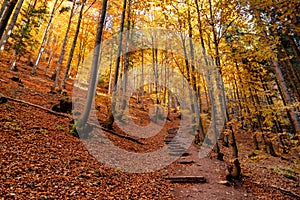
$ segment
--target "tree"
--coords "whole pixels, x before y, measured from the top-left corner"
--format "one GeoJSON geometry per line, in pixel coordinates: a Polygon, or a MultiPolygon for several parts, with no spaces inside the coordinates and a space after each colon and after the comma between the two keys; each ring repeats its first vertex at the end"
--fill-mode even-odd
{"type": "Polygon", "coordinates": [[[35,63],[33,68],[31,72],[33,74],[35,74],[39,64],[40,60],[41,57],[44,51],[44,49],[49,32],[55,13],[60,6],[63,2],[63,0],[59,3],[59,0],[55,0],[50,17],[45,30],[44,33],[44,34],[40,47],[35,63]]]}
{"type": "Polygon", "coordinates": [[[75,35],[73,40],[71,49],[69,55],[68,61],[67,62],[66,67],[63,78],[61,84],[61,88],[64,89],[66,80],[69,73],[70,68],[74,53],[76,45],[80,30],[81,24],[82,19],[83,15],[84,8],[87,1],[88,0],[84,0],[82,3],[79,16],[78,19],[75,35]]]}
{"type": "Polygon", "coordinates": [[[3,15],[0,19],[0,38],[2,38],[2,36],[4,33],[6,27],[12,14],[16,4],[17,4],[18,0],[12,0],[12,2],[11,0],[7,6],[6,7],[6,3],[3,4],[3,11],[4,9],[3,15]]]}
{"type": "Polygon", "coordinates": [[[33,36],[33,30],[37,35],[39,27],[41,26],[46,14],[47,14],[47,6],[46,2],[39,3],[35,0],[33,2],[28,5],[27,9],[22,9],[21,14],[22,18],[21,19],[16,25],[18,29],[17,29],[13,32],[11,38],[12,36],[13,41],[12,48],[14,50],[13,57],[11,61],[11,70],[16,70],[16,63],[20,58],[22,56],[28,53],[31,53],[37,44],[38,43],[37,39],[33,36]]]}
{"type": "Polygon", "coordinates": [[[5,45],[7,41],[10,36],[16,22],[22,7],[24,0],[19,0],[19,1],[14,13],[9,25],[6,29],[5,33],[2,35],[0,42],[0,51],[2,51],[3,50],[5,45]]]}
{"type": "Polygon", "coordinates": [[[59,58],[58,63],[57,61],[56,76],[54,86],[54,88],[57,88],[59,84],[60,73],[61,71],[62,66],[64,59],[66,48],[69,37],[70,28],[71,28],[72,19],[74,15],[76,3],[76,0],[73,0],[71,11],[69,19],[67,28],[63,41],[59,58]]]}
{"type": "MultiPolygon", "coordinates": [[[[127,4],[127,0],[124,0],[123,3],[123,7],[121,19],[120,28],[119,40],[118,47],[116,64],[114,78],[113,88],[113,92],[115,92],[117,88],[116,88],[118,80],[120,67],[121,58],[122,48],[123,34],[124,26],[126,11],[127,4]]],[[[113,112],[115,108],[115,104],[113,100],[112,103],[112,107],[111,107],[108,119],[104,124],[105,127],[109,129],[112,129],[112,126],[114,122],[114,119],[113,112]]]]}
{"type": "Polygon", "coordinates": [[[87,122],[91,108],[92,102],[93,101],[96,90],[97,79],[97,75],[99,66],[99,60],[101,45],[102,37],[103,33],[104,25],[107,9],[107,4],[108,0],[103,0],[102,7],[102,13],[100,18],[99,25],[97,31],[96,39],[93,57],[92,66],[90,74],[90,81],[88,91],[87,101],[85,105],[84,113],[83,113],[78,121],[77,126],[79,129],[83,129],[87,122]]]}
{"type": "Polygon", "coordinates": [[[6,10],[9,3],[9,0],[4,0],[4,1],[1,7],[0,12],[0,21],[3,17],[3,15],[5,11],[6,10]]]}

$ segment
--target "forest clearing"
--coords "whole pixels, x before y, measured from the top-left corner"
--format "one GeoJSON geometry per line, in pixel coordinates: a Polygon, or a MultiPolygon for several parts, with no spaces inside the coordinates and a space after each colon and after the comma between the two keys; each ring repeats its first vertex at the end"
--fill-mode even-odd
{"type": "Polygon", "coordinates": [[[300,13],[300,2],[296,0],[255,1],[223,0],[142,1],[130,0],[68,0],[0,0],[0,195],[0,199],[210,199],[300,199],[300,13]]]}

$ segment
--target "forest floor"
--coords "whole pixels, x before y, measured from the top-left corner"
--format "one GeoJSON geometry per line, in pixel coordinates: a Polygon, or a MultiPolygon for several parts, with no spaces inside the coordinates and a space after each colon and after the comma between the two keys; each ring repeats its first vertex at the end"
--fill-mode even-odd
{"type": "MultiPolygon", "coordinates": [[[[261,151],[254,151],[250,133],[238,133],[237,137],[243,178],[239,181],[225,183],[226,169],[232,156],[231,149],[226,147],[221,147],[226,162],[217,160],[214,152],[205,158],[199,160],[197,147],[193,145],[188,149],[189,155],[184,158],[180,158],[175,162],[160,170],[149,173],[127,173],[116,170],[99,163],[87,150],[81,140],[71,135],[70,130],[72,125],[69,117],[56,115],[26,103],[17,102],[9,99],[7,103],[0,103],[0,199],[152,199],[287,199],[299,199],[300,191],[300,165],[299,158],[293,157],[285,159],[268,155],[261,151]],[[206,183],[172,183],[165,178],[174,175],[195,176],[205,176],[206,183]],[[190,162],[181,163],[182,159],[190,162]]],[[[72,84],[69,79],[66,89],[67,94],[50,93],[50,88],[53,84],[49,76],[41,74],[34,76],[29,75],[30,67],[26,66],[19,67],[19,71],[13,72],[7,68],[7,63],[1,61],[0,66],[0,93],[8,97],[24,101],[50,109],[62,99],[72,98],[72,84]]],[[[144,140],[142,144],[109,133],[105,133],[115,145],[136,153],[152,151],[165,145],[164,141],[168,130],[178,125],[178,113],[173,113],[171,119],[157,135],[144,140]]],[[[140,125],[149,123],[149,118],[146,111],[140,110],[136,103],[132,111],[139,120],[140,125]]],[[[100,112],[98,114],[99,120],[105,121],[107,114],[106,104],[104,99],[99,105],[100,112]]],[[[115,126],[115,131],[124,134],[115,126]]]]}

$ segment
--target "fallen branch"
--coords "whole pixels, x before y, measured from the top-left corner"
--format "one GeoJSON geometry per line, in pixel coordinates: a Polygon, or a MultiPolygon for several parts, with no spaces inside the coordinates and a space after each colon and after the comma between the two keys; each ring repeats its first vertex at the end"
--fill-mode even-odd
{"type": "Polygon", "coordinates": [[[6,96],[0,93],[0,97],[3,97],[9,100],[14,101],[20,103],[21,103],[32,106],[33,107],[46,111],[46,112],[60,116],[67,117],[67,118],[72,119],[72,116],[62,113],[51,110],[35,104],[21,100],[9,97],[6,96]]]}
{"type": "MultiPolygon", "coordinates": [[[[54,111],[43,107],[32,103],[17,99],[9,97],[6,96],[1,93],[0,92],[0,97],[6,98],[6,99],[20,103],[26,104],[31,106],[45,111],[52,114],[60,116],[70,118],[68,119],[72,119],[74,118],[70,115],[54,111]]],[[[103,131],[111,133],[111,134],[119,137],[125,139],[135,142],[139,144],[143,145],[143,143],[136,139],[125,135],[120,134],[116,132],[105,128],[95,124],[89,124],[95,127],[97,127],[103,130],[103,131]]]]}

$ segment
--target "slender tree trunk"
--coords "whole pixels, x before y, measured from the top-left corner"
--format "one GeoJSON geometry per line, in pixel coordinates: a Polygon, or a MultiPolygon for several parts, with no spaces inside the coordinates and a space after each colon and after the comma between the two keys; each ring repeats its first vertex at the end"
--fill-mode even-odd
{"type": "Polygon", "coordinates": [[[24,1],[25,0],[19,0],[19,1],[14,13],[9,25],[6,30],[2,37],[1,36],[0,45],[0,51],[4,50],[4,47],[7,41],[10,36],[14,26],[16,22],[22,6],[24,1]]]}
{"type": "Polygon", "coordinates": [[[63,78],[61,84],[61,88],[64,89],[66,80],[68,76],[71,65],[71,63],[73,59],[74,51],[75,51],[76,45],[80,30],[82,18],[83,16],[84,7],[86,3],[87,0],[84,0],[82,3],[78,20],[75,34],[72,45],[69,55],[69,56],[66,67],[63,78]]]}
{"type": "Polygon", "coordinates": [[[0,22],[2,19],[4,12],[5,14],[5,10],[6,10],[9,3],[9,0],[4,0],[4,1],[1,7],[0,12],[0,22]]]}
{"type": "MultiPolygon", "coordinates": [[[[59,6],[57,6],[59,0],[55,0],[55,1],[50,17],[45,30],[44,33],[42,41],[37,57],[33,68],[31,72],[31,74],[35,74],[39,64],[40,60],[41,57],[44,51],[44,49],[49,32],[55,12],[61,4],[59,6]]],[[[60,2],[62,3],[64,1],[60,2]]]]}
{"type": "MultiPolygon", "coordinates": [[[[283,131],[282,128],[281,124],[278,119],[278,115],[276,114],[272,114],[276,117],[275,118],[273,121],[275,125],[277,133],[281,133],[283,131]]],[[[262,83],[263,89],[266,93],[269,89],[265,83],[261,74],[260,75],[260,80],[262,83]]],[[[274,104],[274,103],[271,96],[269,95],[265,95],[267,100],[268,105],[271,106],[274,104]]]]}
{"type": "Polygon", "coordinates": [[[288,37],[290,44],[294,53],[294,55],[300,65],[300,52],[294,40],[294,38],[290,35],[286,36],[288,37]]]}
{"type": "Polygon", "coordinates": [[[192,28],[190,12],[190,7],[188,10],[188,14],[189,40],[190,51],[191,59],[191,75],[190,73],[193,88],[194,92],[195,100],[195,107],[196,115],[198,120],[198,124],[199,134],[201,135],[196,136],[196,141],[194,142],[198,143],[201,141],[199,140],[204,140],[205,137],[203,123],[200,114],[202,109],[201,108],[201,101],[199,95],[201,95],[197,93],[197,89],[196,76],[195,65],[194,46],[192,38],[193,36],[192,32],[192,28]],[[201,136],[201,139],[198,137],[201,136]]]}
{"type": "MultiPolygon", "coordinates": [[[[125,54],[124,71],[124,86],[123,90],[125,94],[126,93],[128,82],[128,73],[130,62],[130,54],[131,54],[129,50],[130,42],[130,37],[131,21],[130,17],[131,13],[131,0],[128,0],[127,18],[126,38],[125,43],[126,47],[125,45],[126,52],[125,54]]],[[[123,101],[122,109],[125,109],[126,103],[125,95],[123,101]]]]}
{"type": "MultiPolygon", "coordinates": [[[[274,66],[275,74],[276,72],[276,77],[278,81],[278,83],[282,92],[283,98],[286,104],[290,104],[291,105],[293,103],[290,95],[288,91],[287,86],[282,74],[281,70],[279,66],[278,61],[272,60],[274,66]]],[[[291,122],[293,126],[296,133],[300,133],[300,122],[298,121],[298,117],[295,111],[295,108],[289,108],[288,111],[291,117],[291,122]]]]}
{"type": "Polygon", "coordinates": [[[109,79],[108,94],[109,96],[111,94],[112,80],[112,70],[113,58],[112,60],[113,52],[113,43],[111,43],[111,47],[110,58],[110,64],[109,79]]]}
{"type": "MultiPolygon", "coordinates": [[[[121,18],[120,31],[119,41],[118,48],[116,64],[115,72],[114,77],[113,92],[117,91],[116,90],[119,74],[121,57],[122,49],[122,44],[124,27],[125,17],[126,14],[127,0],[124,0],[123,3],[123,9],[121,18]]],[[[113,110],[115,109],[115,103],[113,99],[108,119],[104,124],[105,127],[109,129],[112,129],[112,126],[114,122],[113,110]]]]}
{"type": "Polygon", "coordinates": [[[203,54],[204,55],[206,55],[205,47],[205,43],[204,41],[202,28],[203,28],[202,26],[201,15],[199,6],[198,1],[199,0],[195,0],[196,7],[197,13],[198,26],[200,37],[201,43],[203,54]]]}
{"type": "Polygon", "coordinates": [[[105,17],[106,17],[107,5],[108,0],[103,0],[102,5],[102,11],[99,24],[97,31],[96,41],[95,44],[94,53],[91,71],[90,74],[90,82],[88,90],[87,101],[86,105],[85,106],[84,112],[81,117],[78,123],[78,128],[83,128],[87,121],[90,113],[92,102],[94,98],[96,90],[97,79],[98,73],[99,64],[100,47],[102,39],[102,35],[104,27],[105,17]]]}
{"type": "Polygon", "coordinates": [[[1,18],[0,25],[0,37],[1,39],[3,35],[6,27],[15,7],[18,1],[19,0],[12,0],[7,6],[4,13],[3,12],[3,17],[1,18]]]}
{"type": "Polygon", "coordinates": [[[142,55],[142,67],[141,71],[142,69],[141,76],[141,91],[142,89],[141,94],[142,107],[140,108],[145,109],[144,106],[144,51],[142,48],[141,52],[142,50],[141,55],[142,53],[141,57],[142,55]]]}
{"type": "Polygon", "coordinates": [[[60,75],[61,70],[65,54],[67,43],[69,38],[69,34],[71,26],[73,15],[74,17],[74,12],[76,4],[76,0],[73,0],[73,3],[69,19],[67,28],[62,45],[62,46],[58,62],[57,63],[56,76],[54,85],[54,89],[56,89],[58,87],[60,75]]]}

